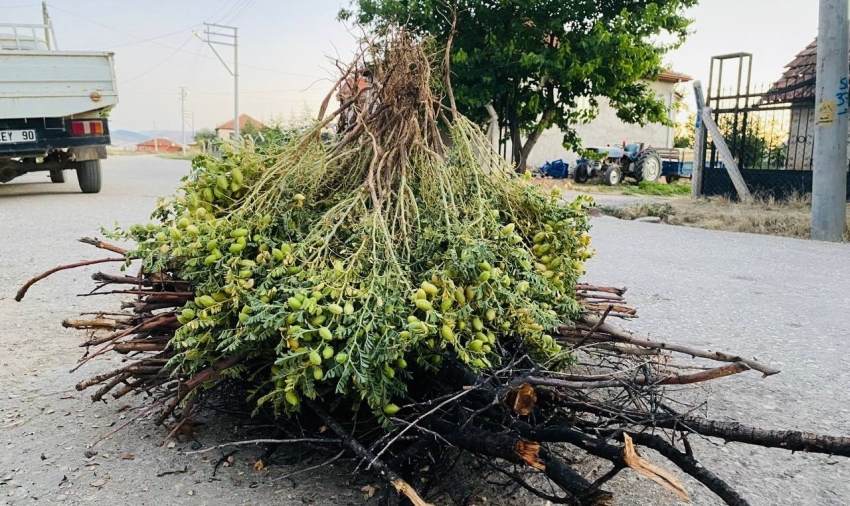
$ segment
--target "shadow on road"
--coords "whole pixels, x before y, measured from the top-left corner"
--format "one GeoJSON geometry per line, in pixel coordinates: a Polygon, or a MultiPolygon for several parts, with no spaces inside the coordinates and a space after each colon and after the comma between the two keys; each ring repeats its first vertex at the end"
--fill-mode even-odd
{"type": "Polygon", "coordinates": [[[4,184],[0,185],[0,200],[10,200],[16,198],[40,195],[65,195],[78,194],[82,195],[81,191],[63,187],[57,187],[55,191],[51,189],[52,183],[28,183],[10,184],[4,184]]]}

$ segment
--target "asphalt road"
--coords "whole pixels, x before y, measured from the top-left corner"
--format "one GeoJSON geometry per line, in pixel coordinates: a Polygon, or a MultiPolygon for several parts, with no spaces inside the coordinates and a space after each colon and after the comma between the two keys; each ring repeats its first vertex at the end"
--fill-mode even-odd
{"type": "MultiPolygon", "coordinates": [[[[60,319],[80,312],[107,307],[117,301],[74,296],[91,288],[90,276],[98,267],[60,273],[35,285],[21,304],[12,300],[17,287],[34,274],[61,263],[110,255],[75,241],[78,237],[96,235],[101,225],[144,223],[159,196],[170,194],[190,166],[185,162],[146,157],[115,157],[104,162],[104,190],[98,195],[81,195],[72,172],[64,184],[50,184],[45,174],[30,175],[0,187],[0,439],[0,506],[38,503],[158,505],[183,504],[364,504],[360,486],[344,485],[345,469],[331,469],[292,480],[272,481],[298,465],[275,464],[258,473],[252,466],[260,450],[247,449],[237,454],[233,465],[211,475],[218,453],[186,455],[179,450],[192,449],[191,437],[172,447],[158,445],[165,433],[144,420],[90,449],[92,442],[130,419],[139,400],[128,400],[131,409],[118,413],[123,402],[92,405],[87,394],[73,391],[75,381],[113,365],[106,359],[69,375],[68,371],[80,355],[81,333],[60,328],[60,319]],[[97,451],[99,455],[86,459],[85,450],[97,451]]],[[[731,351],[776,364],[784,372],[764,380],[752,372],[717,382],[710,392],[692,391],[686,396],[708,396],[708,416],[735,419],[769,428],[801,429],[850,436],[850,370],[846,345],[850,328],[850,246],[623,221],[602,217],[594,219],[593,239],[598,255],[589,263],[588,282],[629,286],[629,302],[639,308],[641,318],[628,324],[629,329],[701,347],[731,351]]],[[[735,486],[754,505],[850,505],[850,460],[819,455],[801,455],[712,441],[694,441],[695,452],[705,465],[735,486]]],[[[679,504],[668,492],[628,471],[611,482],[619,504],[679,504]]],[[[220,418],[194,436],[204,445],[252,436],[249,428],[233,428],[241,422],[220,418]]],[[[720,504],[693,480],[683,478],[695,505],[720,504]]],[[[543,504],[524,497],[501,497],[491,499],[491,504],[543,504]]]]}
{"type": "Polygon", "coordinates": [[[82,290],[90,289],[90,273],[109,268],[101,266],[61,273],[38,284],[28,296],[25,304],[17,304],[12,300],[18,286],[32,276],[51,267],[80,260],[109,257],[108,253],[77,242],[80,237],[99,235],[101,225],[112,229],[116,223],[124,225],[145,221],[156,206],[157,197],[169,195],[189,168],[188,162],[161,159],[150,156],[123,156],[106,160],[103,165],[103,188],[100,194],[81,194],[74,171],[65,171],[66,183],[51,184],[46,172],[31,173],[8,184],[0,184],[0,291],[0,381],[23,380],[29,375],[51,366],[68,363],[66,352],[79,353],[74,344],[74,332],[57,330],[53,324],[60,315],[102,307],[102,301],[74,297],[82,290]]]}

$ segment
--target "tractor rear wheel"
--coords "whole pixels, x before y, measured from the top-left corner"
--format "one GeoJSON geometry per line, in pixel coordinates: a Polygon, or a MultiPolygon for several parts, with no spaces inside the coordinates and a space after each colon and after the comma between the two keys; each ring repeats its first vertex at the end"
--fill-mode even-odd
{"type": "Polygon", "coordinates": [[[579,164],[576,168],[574,175],[574,179],[576,183],[582,184],[587,182],[589,178],[589,173],[587,164],[579,164]]]}
{"type": "Polygon", "coordinates": [[[638,182],[645,181],[654,182],[658,180],[662,172],[662,162],[660,157],[654,149],[649,148],[639,153],[634,163],[634,174],[635,178],[638,182]]]}
{"type": "Polygon", "coordinates": [[[606,170],[604,177],[604,182],[611,186],[615,186],[619,184],[622,180],[622,171],[620,167],[616,165],[610,165],[606,170]]]}

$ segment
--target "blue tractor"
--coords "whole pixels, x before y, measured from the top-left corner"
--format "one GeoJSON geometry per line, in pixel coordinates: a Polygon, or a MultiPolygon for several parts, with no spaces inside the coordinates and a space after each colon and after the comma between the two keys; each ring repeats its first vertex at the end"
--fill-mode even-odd
{"type": "Polygon", "coordinates": [[[662,174],[662,159],[656,150],[641,143],[623,143],[622,147],[618,146],[594,147],[586,149],[601,155],[594,160],[584,158],[577,160],[574,172],[574,178],[577,183],[583,183],[592,177],[600,177],[608,185],[618,185],[625,176],[632,176],[638,181],[657,181],[662,174]]]}

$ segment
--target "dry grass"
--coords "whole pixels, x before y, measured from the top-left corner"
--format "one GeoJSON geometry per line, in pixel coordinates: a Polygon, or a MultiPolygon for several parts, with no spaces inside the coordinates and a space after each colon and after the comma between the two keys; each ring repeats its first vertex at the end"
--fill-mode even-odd
{"type": "MultiPolygon", "coordinates": [[[[809,239],[810,235],[811,221],[811,209],[809,197],[793,197],[787,201],[778,201],[768,198],[760,198],[751,204],[745,204],[722,198],[702,199],[694,201],[674,201],[662,204],[656,203],[640,204],[624,207],[606,207],[602,209],[605,214],[629,220],[647,216],[658,216],[666,223],[708,229],[782,236],[809,239]]],[[[848,217],[844,240],[850,243],[850,217],[848,217]]]]}
{"type": "Polygon", "coordinates": [[[191,160],[200,153],[188,151],[185,156],[181,153],[159,153],[155,156],[165,159],[178,160],[191,160]]]}
{"type": "Polygon", "coordinates": [[[142,156],[148,154],[148,153],[132,151],[127,150],[115,149],[111,149],[107,146],[107,156],[113,157],[116,156],[142,156]]]}

